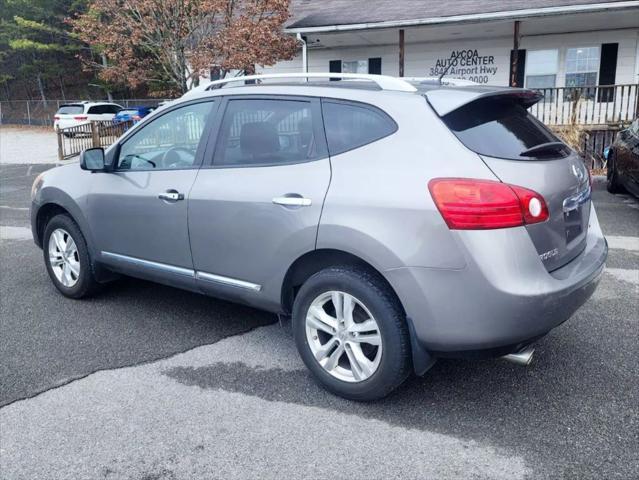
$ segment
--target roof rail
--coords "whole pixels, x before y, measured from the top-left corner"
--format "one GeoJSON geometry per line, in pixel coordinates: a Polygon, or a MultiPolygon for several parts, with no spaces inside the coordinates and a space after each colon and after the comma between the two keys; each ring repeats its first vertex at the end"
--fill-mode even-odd
{"type": "Polygon", "coordinates": [[[469,80],[461,79],[452,77],[448,78],[444,78],[440,81],[439,77],[402,77],[402,79],[408,82],[429,83],[445,85],[458,86],[467,86],[478,85],[477,83],[469,80]]]}
{"type": "Polygon", "coordinates": [[[188,96],[222,86],[229,83],[252,80],[257,81],[268,79],[298,79],[321,78],[336,78],[350,80],[370,81],[374,83],[383,90],[399,91],[406,92],[417,92],[416,88],[403,79],[384,75],[345,73],[330,72],[316,73],[318,72],[308,73],[301,72],[299,73],[280,73],[255,75],[232,77],[214,81],[204,85],[199,86],[185,93],[184,96],[188,96]]]}

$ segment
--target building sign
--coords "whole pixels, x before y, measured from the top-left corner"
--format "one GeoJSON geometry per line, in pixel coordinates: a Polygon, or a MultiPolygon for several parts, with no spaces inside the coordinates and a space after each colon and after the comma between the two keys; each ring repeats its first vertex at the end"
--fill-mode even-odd
{"type": "Polygon", "coordinates": [[[491,83],[496,77],[498,70],[494,55],[481,55],[478,49],[470,49],[466,50],[453,50],[449,56],[437,59],[434,66],[430,67],[429,76],[439,76],[446,71],[446,76],[468,80],[481,84],[491,83]]]}

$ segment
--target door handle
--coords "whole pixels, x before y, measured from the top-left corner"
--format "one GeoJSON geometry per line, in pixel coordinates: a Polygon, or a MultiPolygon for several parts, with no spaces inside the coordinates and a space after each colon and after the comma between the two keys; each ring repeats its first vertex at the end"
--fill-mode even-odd
{"type": "Polygon", "coordinates": [[[183,193],[180,193],[174,190],[170,190],[159,194],[158,197],[159,199],[171,202],[174,202],[182,200],[185,198],[183,193]]]}
{"type": "Polygon", "coordinates": [[[303,197],[300,195],[297,194],[293,195],[287,195],[273,198],[272,201],[275,204],[284,206],[289,207],[295,206],[299,207],[312,205],[312,200],[308,198],[303,197]]]}

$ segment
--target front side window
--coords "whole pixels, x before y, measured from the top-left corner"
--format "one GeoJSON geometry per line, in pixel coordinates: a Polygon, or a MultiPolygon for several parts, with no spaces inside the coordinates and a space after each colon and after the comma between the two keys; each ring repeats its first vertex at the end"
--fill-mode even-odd
{"type": "Polygon", "coordinates": [[[308,161],[319,158],[320,152],[315,133],[315,127],[311,101],[270,99],[236,99],[228,102],[220,130],[214,161],[216,166],[272,165],[296,163],[308,161]]]}
{"type": "Polygon", "coordinates": [[[538,50],[536,51],[529,51],[527,55],[526,68],[526,87],[533,89],[541,89],[539,90],[554,88],[556,85],[556,78],[558,66],[558,50],[538,50]]]}
{"type": "Polygon", "coordinates": [[[597,78],[600,59],[600,54],[599,47],[581,47],[579,48],[568,48],[566,54],[566,81],[565,83],[567,87],[574,87],[593,86],[597,84],[597,78]]]}
{"type": "Polygon", "coordinates": [[[213,107],[213,102],[205,102],[185,106],[169,112],[155,119],[125,140],[121,147],[117,169],[122,170],[186,169],[194,165],[197,151],[205,126],[213,107]]]}
{"type": "Polygon", "coordinates": [[[374,107],[340,102],[323,101],[322,106],[326,135],[330,154],[335,155],[366,145],[392,134],[397,130],[397,125],[388,115],[374,107]]]}

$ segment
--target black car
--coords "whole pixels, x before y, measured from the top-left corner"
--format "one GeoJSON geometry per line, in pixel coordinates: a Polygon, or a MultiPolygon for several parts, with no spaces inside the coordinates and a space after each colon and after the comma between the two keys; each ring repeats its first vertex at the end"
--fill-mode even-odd
{"type": "Polygon", "coordinates": [[[619,132],[612,146],[606,149],[605,155],[607,159],[607,188],[610,193],[616,193],[627,191],[639,197],[639,118],[634,120],[628,128],[619,132]]]}

